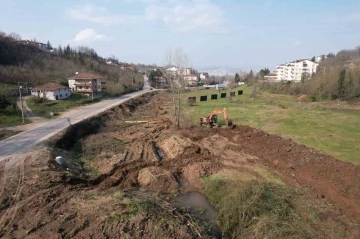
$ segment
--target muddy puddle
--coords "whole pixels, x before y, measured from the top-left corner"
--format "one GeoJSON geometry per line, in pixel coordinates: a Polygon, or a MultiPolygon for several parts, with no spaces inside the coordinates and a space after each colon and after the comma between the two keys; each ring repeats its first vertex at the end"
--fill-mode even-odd
{"type": "Polygon", "coordinates": [[[214,208],[202,194],[198,192],[188,192],[190,193],[183,194],[178,196],[173,199],[173,204],[175,207],[182,208],[189,208],[194,215],[195,216],[208,222],[214,222],[216,218],[216,212],[214,208]]]}

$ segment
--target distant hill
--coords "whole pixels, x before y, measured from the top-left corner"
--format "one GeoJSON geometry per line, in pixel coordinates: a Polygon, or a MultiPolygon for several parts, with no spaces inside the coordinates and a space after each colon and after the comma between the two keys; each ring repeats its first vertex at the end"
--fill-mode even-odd
{"type": "Polygon", "coordinates": [[[229,67],[219,67],[216,66],[212,67],[200,67],[198,68],[199,72],[206,72],[210,74],[208,75],[214,76],[218,76],[235,75],[237,71],[238,73],[238,69],[233,68],[229,67]]]}
{"type": "Polygon", "coordinates": [[[17,84],[17,82],[28,82],[30,86],[35,86],[43,84],[50,81],[55,81],[66,85],[68,77],[72,76],[77,72],[84,72],[95,73],[104,76],[107,86],[107,92],[114,94],[121,94],[133,90],[142,86],[143,79],[141,73],[134,72],[126,69],[122,69],[116,65],[110,65],[106,64],[106,60],[98,55],[94,50],[86,47],[70,48],[70,46],[49,50],[52,48],[41,49],[35,44],[24,44],[27,42],[21,42],[5,34],[0,32],[0,82],[10,84],[17,84]]]}

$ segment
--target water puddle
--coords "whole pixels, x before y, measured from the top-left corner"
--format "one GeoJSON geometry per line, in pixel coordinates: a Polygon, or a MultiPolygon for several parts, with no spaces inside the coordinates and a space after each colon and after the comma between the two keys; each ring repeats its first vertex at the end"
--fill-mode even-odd
{"type": "Polygon", "coordinates": [[[204,220],[208,222],[212,222],[215,220],[216,216],[216,212],[214,208],[202,194],[197,192],[188,192],[190,193],[183,194],[178,196],[173,199],[173,204],[175,207],[182,208],[189,208],[194,216],[204,220]]]}

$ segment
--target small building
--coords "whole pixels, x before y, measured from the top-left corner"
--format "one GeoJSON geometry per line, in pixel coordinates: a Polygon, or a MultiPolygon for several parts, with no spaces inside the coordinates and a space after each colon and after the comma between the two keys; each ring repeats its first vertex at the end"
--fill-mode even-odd
{"type": "Polygon", "coordinates": [[[200,81],[201,80],[205,80],[209,78],[209,74],[205,72],[203,72],[199,74],[200,81]]]}
{"type": "Polygon", "coordinates": [[[103,77],[102,76],[90,73],[80,73],[68,78],[68,81],[70,89],[74,92],[80,93],[89,96],[97,96],[101,94],[102,90],[102,81],[103,77]]]}
{"type": "Polygon", "coordinates": [[[275,73],[271,73],[269,74],[264,76],[264,78],[266,81],[273,82],[277,80],[277,74],[275,73]]]}
{"type": "Polygon", "coordinates": [[[121,69],[127,69],[135,72],[137,70],[135,65],[133,64],[121,64],[119,65],[121,69]]]}
{"type": "Polygon", "coordinates": [[[27,45],[35,47],[37,47],[42,50],[47,50],[47,44],[34,41],[28,40],[22,40],[18,41],[15,41],[20,44],[27,45]]]}
{"type": "Polygon", "coordinates": [[[56,82],[49,82],[45,84],[37,87],[32,88],[31,93],[34,96],[47,99],[50,100],[59,100],[68,98],[72,93],[69,87],[60,84],[56,82]]]}
{"type": "Polygon", "coordinates": [[[186,85],[191,86],[196,86],[198,81],[198,76],[194,74],[190,75],[184,75],[184,81],[186,85]]]}

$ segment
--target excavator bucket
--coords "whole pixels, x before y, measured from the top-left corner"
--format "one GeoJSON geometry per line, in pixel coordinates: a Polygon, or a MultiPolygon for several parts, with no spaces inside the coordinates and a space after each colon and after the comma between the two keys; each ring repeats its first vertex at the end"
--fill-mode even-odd
{"type": "Polygon", "coordinates": [[[227,127],[232,127],[233,125],[233,123],[231,119],[230,118],[227,122],[227,127]]]}

